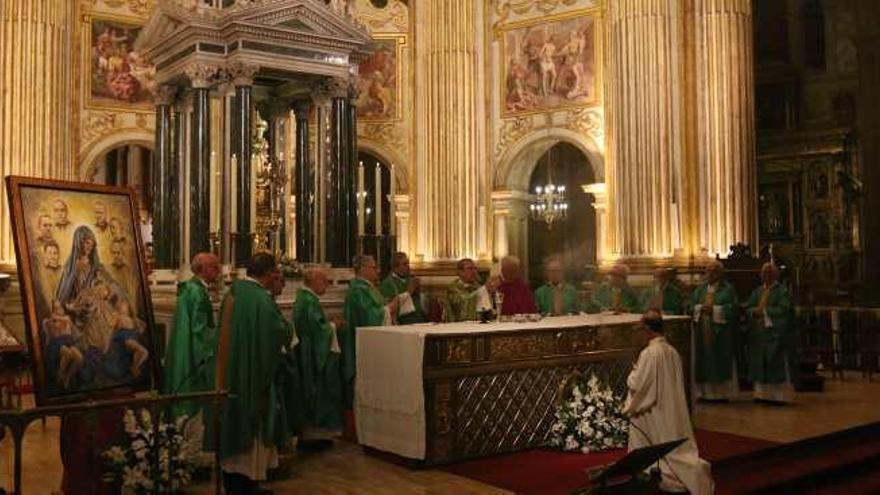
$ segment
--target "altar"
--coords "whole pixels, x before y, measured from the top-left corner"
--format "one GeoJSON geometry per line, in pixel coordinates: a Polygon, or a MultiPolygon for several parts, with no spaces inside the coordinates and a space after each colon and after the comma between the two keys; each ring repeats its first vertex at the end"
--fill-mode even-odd
{"type": "MultiPolygon", "coordinates": [[[[547,445],[562,387],[573,374],[596,375],[617,393],[625,394],[627,376],[643,342],[639,329],[640,314],[598,314],[544,318],[536,322],[426,324],[359,328],[357,339],[357,379],[355,397],[355,413],[359,442],[367,447],[431,465],[522,450],[547,445]]],[[[668,315],[665,319],[667,339],[681,353],[686,383],[690,383],[690,317],[668,315]]]]}

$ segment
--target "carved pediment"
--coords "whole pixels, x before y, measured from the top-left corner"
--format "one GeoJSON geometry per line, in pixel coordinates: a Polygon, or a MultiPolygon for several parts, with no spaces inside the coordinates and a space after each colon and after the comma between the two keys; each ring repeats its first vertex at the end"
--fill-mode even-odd
{"type": "Polygon", "coordinates": [[[157,81],[167,81],[180,77],[187,65],[196,64],[223,65],[233,60],[257,65],[271,71],[276,75],[285,73],[310,72],[332,75],[342,74],[345,67],[360,60],[370,52],[372,41],[365,27],[344,11],[333,10],[322,0],[239,0],[225,8],[210,7],[196,0],[159,0],[148,23],[137,40],[136,47],[157,69],[157,81]]]}

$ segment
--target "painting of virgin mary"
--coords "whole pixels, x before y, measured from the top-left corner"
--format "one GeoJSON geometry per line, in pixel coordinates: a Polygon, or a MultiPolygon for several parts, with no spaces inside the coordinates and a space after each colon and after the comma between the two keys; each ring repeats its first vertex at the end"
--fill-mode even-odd
{"type": "Polygon", "coordinates": [[[25,308],[28,342],[33,358],[38,403],[69,401],[122,390],[130,391],[153,388],[156,365],[153,350],[152,313],[145,277],[144,259],[137,219],[136,201],[127,189],[13,177],[7,179],[25,308]],[[58,200],[68,205],[68,229],[52,228],[53,250],[44,250],[38,238],[45,233],[39,222],[58,200]],[[115,236],[132,240],[134,261],[109,271],[101,261],[101,254],[110,252],[115,236]],[[116,222],[114,232],[101,228],[100,221],[94,214],[95,203],[101,203],[106,211],[116,222]],[[53,260],[44,259],[51,254],[53,260]]]}

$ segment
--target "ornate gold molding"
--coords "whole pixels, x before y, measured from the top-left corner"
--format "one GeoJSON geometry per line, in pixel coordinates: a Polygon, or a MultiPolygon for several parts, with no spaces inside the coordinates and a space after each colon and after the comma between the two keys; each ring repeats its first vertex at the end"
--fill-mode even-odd
{"type": "Polygon", "coordinates": [[[538,131],[550,129],[566,129],[592,138],[597,141],[601,141],[604,137],[604,120],[599,110],[595,107],[587,107],[585,108],[575,108],[553,113],[522,115],[507,119],[503,119],[500,124],[499,135],[494,152],[494,160],[496,164],[507,150],[532,133],[538,131]]]}
{"type": "Polygon", "coordinates": [[[358,124],[359,130],[358,135],[370,140],[390,149],[397,150],[404,150],[405,156],[409,156],[409,151],[410,143],[403,139],[407,134],[396,123],[368,122],[364,122],[358,124]]]}
{"type": "Polygon", "coordinates": [[[492,6],[497,19],[495,25],[496,27],[504,23],[510,18],[511,14],[522,15],[528,14],[534,9],[541,14],[545,15],[549,14],[560,7],[567,7],[577,4],[579,0],[492,0],[492,6]]]}
{"type": "Polygon", "coordinates": [[[357,6],[356,19],[372,31],[379,32],[387,32],[404,33],[409,31],[409,8],[399,0],[390,0],[389,5],[381,9],[375,8],[369,0],[362,0],[357,2],[357,6]]]}
{"type": "Polygon", "coordinates": [[[100,0],[82,0],[81,5],[87,9],[94,9],[100,2],[112,9],[118,9],[126,7],[130,13],[141,16],[145,16],[148,15],[155,5],[155,0],[100,0]]]}
{"type": "Polygon", "coordinates": [[[89,143],[117,128],[120,124],[120,117],[117,113],[111,112],[87,111],[85,117],[81,135],[84,143],[89,143]]]}

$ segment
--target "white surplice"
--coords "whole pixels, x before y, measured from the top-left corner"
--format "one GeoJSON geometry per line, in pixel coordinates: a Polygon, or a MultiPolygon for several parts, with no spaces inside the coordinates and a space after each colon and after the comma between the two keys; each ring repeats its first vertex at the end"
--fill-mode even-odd
{"type": "Polygon", "coordinates": [[[667,455],[660,463],[661,475],[661,489],[673,492],[686,490],[695,495],[713,494],[714,490],[709,463],[699,458],[685,396],[685,388],[680,356],[664,337],[655,337],[640,354],[636,363],[627,380],[629,392],[623,412],[630,417],[629,450],[650,446],[687,437],[686,442],[667,455]]]}

